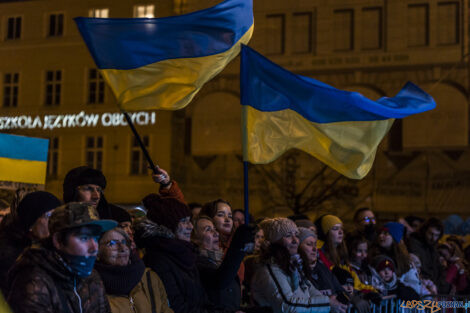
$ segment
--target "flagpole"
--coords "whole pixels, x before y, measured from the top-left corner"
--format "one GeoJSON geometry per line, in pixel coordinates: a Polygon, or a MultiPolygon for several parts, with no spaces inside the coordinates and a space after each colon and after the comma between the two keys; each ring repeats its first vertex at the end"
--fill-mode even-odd
{"type": "Polygon", "coordinates": [[[244,174],[244,208],[245,220],[245,224],[248,225],[250,221],[249,214],[249,185],[248,187],[249,182],[248,169],[249,165],[247,161],[245,161],[243,162],[244,174]]]}
{"type": "Polygon", "coordinates": [[[122,110],[121,110],[125,117],[129,126],[131,129],[144,155],[147,160],[148,163],[154,174],[158,174],[158,166],[155,165],[150,156],[147,149],[144,144],[133,123],[130,117],[126,111],[122,110]]]}

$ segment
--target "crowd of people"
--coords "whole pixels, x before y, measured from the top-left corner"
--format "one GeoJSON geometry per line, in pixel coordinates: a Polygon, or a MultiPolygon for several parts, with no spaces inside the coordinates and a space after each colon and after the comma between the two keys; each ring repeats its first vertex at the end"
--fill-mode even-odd
{"type": "Polygon", "coordinates": [[[159,186],[158,192],[145,196],[142,201],[146,215],[135,216],[125,209],[108,202],[105,197],[106,179],[101,171],[83,166],[68,171],[63,184],[63,201],[46,191],[36,191],[20,196],[0,223],[0,290],[13,312],[49,312],[84,313],[93,312],[174,313],[329,312],[345,313],[351,307],[361,313],[369,312],[372,304],[378,304],[386,298],[395,297],[401,300],[417,300],[431,298],[439,294],[470,295],[468,275],[470,248],[464,249],[462,239],[453,235],[445,238],[443,224],[439,219],[414,217],[378,224],[371,208],[361,208],[354,213],[354,229],[345,229],[340,217],[330,214],[323,215],[312,221],[305,216],[265,218],[254,221],[241,210],[234,210],[228,201],[219,199],[203,204],[187,203],[177,183],[162,169],[152,177],[159,186]]]}

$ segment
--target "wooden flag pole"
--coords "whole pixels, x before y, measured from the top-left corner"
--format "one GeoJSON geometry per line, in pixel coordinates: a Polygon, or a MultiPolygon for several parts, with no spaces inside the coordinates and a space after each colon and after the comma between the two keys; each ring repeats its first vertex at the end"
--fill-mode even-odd
{"type": "Polygon", "coordinates": [[[146,158],[150,168],[151,168],[154,174],[158,174],[159,173],[158,168],[159,167],[155,165],[150,156],[147,149],[144,144],[140,136],[135,128],[134,124],[133,124],[131,119],[127,112],[123,110],[121,110],[125,117],[127,121],[127,122],[131,129],[135,137],[136,138],[141,149],[144,154],[145,158],[146,158]]]}

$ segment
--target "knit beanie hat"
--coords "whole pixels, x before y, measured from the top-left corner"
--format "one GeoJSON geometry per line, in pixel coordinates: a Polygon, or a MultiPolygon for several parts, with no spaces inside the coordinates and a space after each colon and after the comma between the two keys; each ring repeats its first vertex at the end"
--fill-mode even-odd
{"type": "Polygon", "coordinates": [[[63,188],[63,199],[65,203],[67,203],[76,200],[75,198],[74,200],[76,189],[79,186],[89,184],[94,184],[99,186],[103,189],[107,188],[106,187],[106,179],[102,172],[99,170],[94,169],[87,166],[80,166],[69,171],[66,175],[64,179],[63,188]]]}
{"type": "Polygon", "coordinates": [[[374,260],[374,267],[377,272],[379,272],[382,270],[386,268],[390,268],[391,270],[395,272],[395,265],[393,260],[387,256],[383,255],[378,255],[374,260]]]}
{"type": "Polygon", "coordinates": [[[383,229],[389,232],[393,239],[396,243],[399,243],[403,237],[404,233],[404,225],[400,223],[396,222],[389,222],[384,225],[383,229]]]}
{"type": "Polygon", "coordinates": [[[178,224],[183,218],[191,216],[191,212],[188,206],[184,203],[177,200],[173,198],[163,198],[156,194],[151,194],[146,196],[142,201],[147,211],[147,218],[152,221],[158,224],[166,227],[173,232],[175,232],[177,228],[178,224]]]}
{"type": "Polygon", "coordinates": [[[343,224],[343,222],[337,216],[331,215],[324,215],[317,219],[315,223],[317,227],[318,235],[319,239],[323,240],[324,241],[326,240],[326,236],[327,234],[334,225],[339,224],[343,224]]]}
{"type": "Polygon", "coordinates": [[[342,285],[351,284],[349,285],[354,285],[354,280],[351,274],[346,270],[337,266],[335,266],[332,271],[332,272],[336,278],[337,278],[339,283],[342,285]]]}
{"type": "Polygon", "coordinates": [[[273,218],[271,219],[266,219],[262,221],[259,225],[264,232],[265,240],[271,243],[274,243],[282,239],[282,238],[290,233],[294,232],[294,233],[298,232],[298,228],[293,221],[287,218],[273,218]]]}
{"type": "Polygon", "coordinates": [[[17,209],[17,214],[20,227],[26,231],[30,229],[36,221],[39,218],[45,213],[56,208],[60,206],[61,204],[60,200],[52,194],[48,192],[42,191],[36,191],[26,195],[20,202],[17,209]]]}
{"type": "Polygon", "coordinates": [[[308,219],[298,219],[300,220],[295,220],[295,224],[299,227],[308,228],[314,226],[315,226],[313,222],[308,219]]]}
{"type": "Polygon", "coordinates": [[[299,243],[301,244],[303,241],[309,237],[312,237],[316,239],[317,237],[315,233],[309,229],[304,227],[298,227],[299,233],[299,243]]]}

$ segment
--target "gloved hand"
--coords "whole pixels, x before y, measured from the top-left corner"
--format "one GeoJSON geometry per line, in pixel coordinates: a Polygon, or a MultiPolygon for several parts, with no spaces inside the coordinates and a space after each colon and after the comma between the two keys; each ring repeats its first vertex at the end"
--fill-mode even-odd
{"type": "Polygon", "coordinates": [[[369,292],[364,295],[364,299],[370,301],[376,305],[380,305],[381,301],[382,301],[382,297],[379,293],[373,292],[369,292]]]}
{"type": "Polygon", "coordinates": [[[231,243],[231,247],[232,247],[238,250],[244,250],[246,245],[250,243],[254,243],[254,234],[253,227],[248,225],[240,225],[235,232],[232,239],[231,243]]]}

